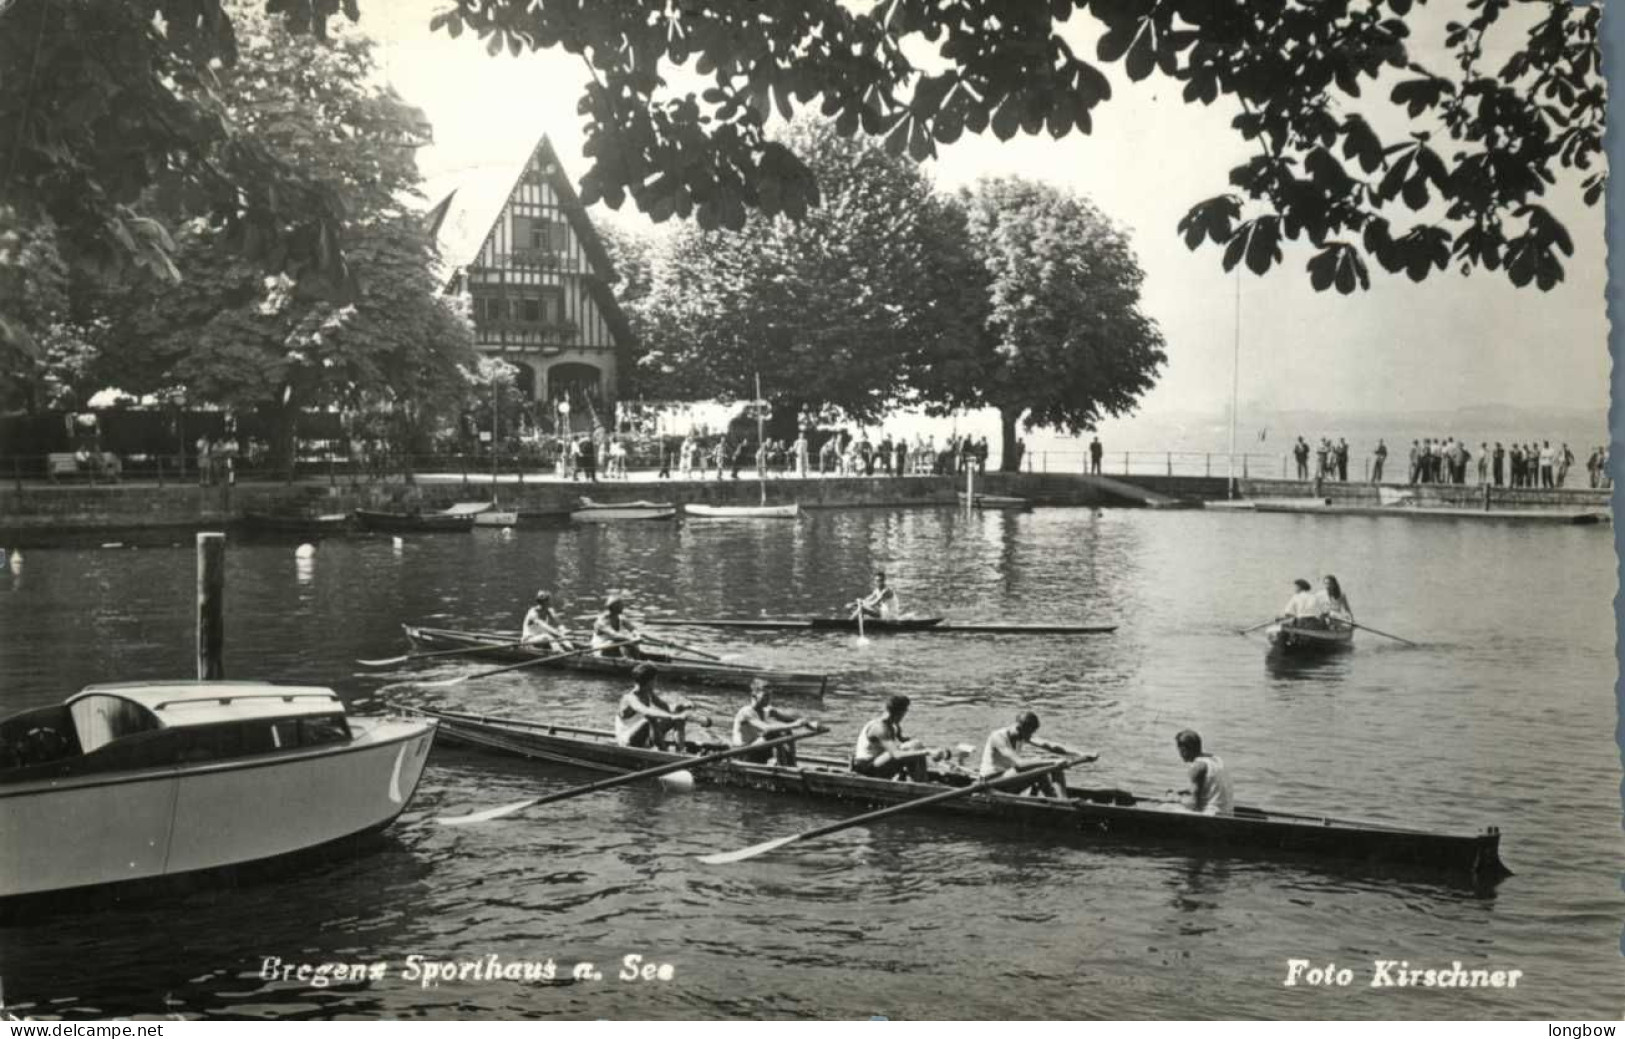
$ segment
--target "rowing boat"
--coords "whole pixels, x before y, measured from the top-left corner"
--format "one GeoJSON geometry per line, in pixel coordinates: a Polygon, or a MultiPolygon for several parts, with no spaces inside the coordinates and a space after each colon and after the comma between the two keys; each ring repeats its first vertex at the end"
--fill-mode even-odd
{"type": "MultiPolygon", "coordinates": [[[[1118,625],[973,624],[947,620],[941,617],[906,617],[895,619],[864,618],[863,626],[864,633],[899,632],[954,634],[1080,635],[1111,633],[1118,625]]],[[[646,626],[683,626],[772,631],[781,630],[858,631],[857,619],[851,617],[741,619],[717,618],[645,618],[639,622],[646,626]]]]}
{"type": "Polygon", "coordinates": [[[675,504],[638,501],[615,503],[600,503],[582,496],[579,506],[570,512],[570,519],[577,522],[608,522],[634,520],[659,520],[674,519],[677,511],[675,504]]]}
{"type": "Polygon", "coordinates": [[[401,512],[356,508],[353,513],[364,529],[375,532],[396,533],[468,532],[473,528],[476,514],[454,509],[440,512],[401,512]]]}
{"type": "Polygon", "coordinates": [[[1265,629],[1269,645],[1268,654],[1278,657],[1301,657],[1322,656],[1351,649],[1354,631],[1350,625],[1334,622],[1327,626],[1318,626],[1318,618],[1310,618],[1317,621],[1317,625],[1275,624],[1265,629]]]}
{"type": "Polygon", "coordinates": [[[983,494],[968,495],[962,491],[957,496],[960,503],[965,504],[969,498],[970,507],[987,510],[1030,510],[1032,506],[1031,500],[1018,497],[983,494]]]}
{"type": "Polygon", "coordinates": [[[765,505],[747,506],[721,506],[693,503],[683,505],[684,516],[719,519],[797,519],[800,513],[799,505],[795,504],[772,506],[765,505]]]}
{"type": "MultiPolygon", "coordinates": [[[[642,659],[657,665],[662,680],[747,690],[759,678],[777,693],[803,697],[822,697],[830,684],[827,675],[784,671],[752,666],[645,652],[642,659]]],[[[469,631],[402,625],[409,640],[427,650],[467,649],[479,650],[478,659],[483,663],[491,661],[520,663],[556,655],[551,649],[517,644],[517,632],[469,631]]],[[[536,665],[541,667],[597,673],[629,678],[639,659],[583,653],[536,665]]]]}
{"type": "MultiPolygon", "coordinates": [[[[1494,827],[1475,835],[1450,834],[1306,814],[1239,806],[1231,816],[1201,815],[1119,790],[1067,787],[1068,800],[989,792],[929,806],[934,813],[1066,834],[1085,840],[1184,846],[1205,852],[1278,854],[1427,869],[1492,883],[1510,874],[1499,858],[1499,832],[1494,827]]],[[[677,761],[685,755],[616,745],[610,733],[599,730],[442,710],[419,709],[420,714],[439,721],[442,740],[482,749],[605,772],[625,772],[677,761]]],[[[851,773],[842,761],[802,754],[797,768],[729,761],[694,769],[699,784],[758,790],[839,804],[842,811],[901,803],[921,797],[921,784],[869,778],[851,773]]],[[[968,775],[934,775],[934,782],[962,787],[972,781],[968,775]]],[[[688,753],[704,753],[704,747],[694,746],[688,753]]]]}

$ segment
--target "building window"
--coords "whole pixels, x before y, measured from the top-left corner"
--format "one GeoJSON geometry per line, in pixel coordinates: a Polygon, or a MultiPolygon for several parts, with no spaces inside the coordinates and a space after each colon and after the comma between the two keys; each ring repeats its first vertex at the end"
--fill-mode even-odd
{"type": "Polygon", "coordinates": [[[543,321],[543,309],[541,300],[534,297],[526,297],[521,302],[521,308],[520,319],[528,323],[539,323],[543,321]]]}
{"type": "Polygon", "coordinates": [[[551,229],[549,223],[541,218],[529,216],[514,215],[512,219],[513,229],[513,250],[520,253],[529,252],[545,252],[551,249],[551,229]]]}

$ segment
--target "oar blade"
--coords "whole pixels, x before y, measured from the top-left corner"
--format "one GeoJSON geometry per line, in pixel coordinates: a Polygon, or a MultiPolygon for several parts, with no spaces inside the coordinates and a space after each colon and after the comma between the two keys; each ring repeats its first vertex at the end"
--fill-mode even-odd
{"type": "Polygon", "coordinates": [[[537,803],[537,799],[529,799],[463,815],[437,817],[435,821],[443,826],[461,826],[487,822],[517,813],[537,803]]]}
{"type": "Polygon", "coordinates": [[[385,667],[403,663],[412,658],[409,654],[389,658],[377,659],[357,659],[357,664],[368,667],[385,667]]]}
{"type": "Polygon", "coordinates": [[[786,837],[781,837],[738,850],[701,856],[698,861],[710,865],[721,865],[741,862],[765,854],[794,841],[800,835],[791,835],[786,837]]]}

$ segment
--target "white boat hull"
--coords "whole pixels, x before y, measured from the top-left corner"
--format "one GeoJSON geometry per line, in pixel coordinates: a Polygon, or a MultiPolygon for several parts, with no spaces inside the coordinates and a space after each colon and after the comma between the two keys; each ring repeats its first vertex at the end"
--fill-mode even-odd
{"type": "Polygon", "coordinates": [[[683,508],[685,515],[700,518],[730,519],[751,518],[796,519],[800,514],[799,505],[795,504],[776,506],[717,506],[702,504],[685,504],[683,508]]]}
{"type": "Polygon", "coordinates": [[[511,511],[485,511],[475,515],[475,527],[505,527],[517,525],[518,521],[518,513],[511,511]]]}
{"type": "Polygon", "coordinates": [[[574,522],[606,522],[673,519],[676,514],[676,506],[628,506],[624,507],[605,506],[573,511],[569,516],[574,522]]]}
{"type": "Polygon", "coordinates": [[[387,825],[405,808],[421,778],[434,732],[433,726],[396,719],[351,718],[352,740],[347,743],[205,763],[26,782],[0,787],[0,899],[160,877],[251,863],[309,849],[387,825]]]}

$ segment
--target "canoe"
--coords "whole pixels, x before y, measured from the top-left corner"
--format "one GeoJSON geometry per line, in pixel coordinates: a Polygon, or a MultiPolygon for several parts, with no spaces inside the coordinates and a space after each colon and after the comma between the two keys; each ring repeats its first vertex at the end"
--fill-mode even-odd
{"type": "Polygon", "coordinates": [[[764,505],[752,506],[719,506],[689,503],[683,506],[684,515],[699,518],[730,519],[796,519],[800,516],[799,504],[771,506],[764,505]]]}
{"type": "MultiPolygon", "coordinates": [[[[973,494],[971,498],[971,507],[975,508],[993,510],[1030,510],[1032,505],[1030,500],[1018,497],[981,494],[973,494]]],[[[960,491],[957,496],[960,503],[965,505],[967,498],[966,492],[960,491]]]]}
{"type": "MultiPolygon", "coordinates": [[[[1452,834],[1239,805],[1232,816],[1200,815],[1122,791],[1071,786],[1066,801],[996,792],[973,795],[922,808],[920,814],[980,821],[1027,832],[1048,831],[1092,844],[1169,845],[1204,853],[1281,855],[1395,867],[1416,867],[1490,884],[1510,874],[1499,858],[1499,831],[1493,827],[1474,835],[1452,834]]],[[[680,760],[681,754],[617,746],[607,731],[442,710],[421,709],[422,716],[440,722],[442,740],[486,750],[605,772],[625,772],[680,760]]],[[[693,770],[698,785],[757,790],[808,800],[831,802],[841,814],[914,800],[926,792],[920,784],[870,778],[851,774],[843,761],[811,755],[803,746],[797,769],[729,760],[693,770]]],[[[932,780],[947,785],[966,785],[970,776],[935,774],[932,780]]]]}
{"type": "Polygon", "coordinates": [[[325,514],[307,513],[246,512],[243,518],[244,525],[250,530],[259,533],[297,535],[303,537],[337,536],[346,534],[354,530],[355,518],[349,513],[331,513],[325,514]]]}
{"type": "Polygon", "coordinates": [[[675,518],[677,510],[675,504],[638,501],[615,503],[599,503],[582,496],[579,506],[570,512],[570,519],[577,522],[607,522],[631,520],[663,520],[675,518]]]}
{"type": "Polygon", "coordinates": [[[1286,624],[1274,624],[1265,629],[1270,654],[1275,656],[1302,657],[1322,656],[1351,649],[1354,629],[1347,625],[1334,622],[1331,627],[1297,626],[1286,624]]]}
{"type": "MultiPolygon", "coordinates": [[[[827,675],[793,672],[665,654],[645,652],[644,659],[658,666],[661,680],[725,688],[748,690],[756,679],[761,678],[777,693],[802,697],[822,697],[830,684],[827,675]]],[[[482,647],[476,657],[482,666],[494,662],[522,662],[555,654],[533,646],[502,645],[514,642],[518,636],[513,632],[469,631],[402,625],[410,642],[427,650],[439,650],[482,647]]],[[[641,661],[631,658],[580,654],[536,666],[602,674],[629,680],[631,671],[641,661]]]]}
{"type": "Polygon", "coordinates": [[[60,704],[28,710],[0,722],[0,901],[14,900],[226,869],[306,852],[385,827],[404,810],[418,785],[437,726],[432,720],[350,716],[331,689],[255,682],[175,681],[92,685],[60,704]]]}
{"type": "Polygon", "coordinates": [[[389,533],[467,532],[472,530],[477,514],[465,512],[400,512],[357,508],[354,515],[364,528],[370,531],[389,533]]]}
{"type": "MultiPolygon", "coordinates": [[[[865,619],[864,632],[898,633],[967,634],[1072,635],[1109,633],[1117,630],[1117,625],[981,624],[946,620],[940,616],[891,620],[865,619]]],[[[748,630],[832,630],[857,632],[858,626],[854,618],[824,618],[733,619],[725,618],[644,618],[638,622],[645,626],[685,626],[748,630]]]]}

